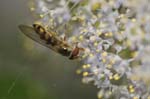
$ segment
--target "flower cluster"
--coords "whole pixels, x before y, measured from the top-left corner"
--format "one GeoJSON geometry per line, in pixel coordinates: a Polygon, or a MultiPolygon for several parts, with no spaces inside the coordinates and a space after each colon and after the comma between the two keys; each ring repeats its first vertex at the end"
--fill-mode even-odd
{"type": "Polygon", "coordinates": [[[98,93],[98,98],[101,99],[150,99],[149,89],[139,77],[136,76],[139,72],[141,76],[144,73],[140,72],[148,68],[150,64],[149,60],[150,52],[150,38],[149,40],[150,34],[150,0],[30,0],[30,9],[35,17],[36,21],[41,23],[45,26],[55,29],[59,35],[66,35],[68,39],[67,40],[68,43],[71,44],[78,42],[78,46],[85,49],[80,54],[80,60],[83,64],[79,70],[76,72],[83,75],[82,83],[92,83],[100,89],[98,93]]]}

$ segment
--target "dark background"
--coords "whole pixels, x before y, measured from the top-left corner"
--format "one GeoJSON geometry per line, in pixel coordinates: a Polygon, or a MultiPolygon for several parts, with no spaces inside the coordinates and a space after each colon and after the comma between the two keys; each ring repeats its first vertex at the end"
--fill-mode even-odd
{"type": "Polygon", "coordinates": [[[75,73],[76,69],[80,67],[80,63],[76,61],[71,61],[64,57],[34,42],[28,38],[23,35],[18,29],[18,25],[23,23],[27,23],[31,24],[33,21],[31,18],[31,14],[29,11],[27,4],[28,4],[28,0],[1,0],[0,5],[0,99],[97,99],[97,88],[91,85],[82,84],[81,77],[75,73]]]}

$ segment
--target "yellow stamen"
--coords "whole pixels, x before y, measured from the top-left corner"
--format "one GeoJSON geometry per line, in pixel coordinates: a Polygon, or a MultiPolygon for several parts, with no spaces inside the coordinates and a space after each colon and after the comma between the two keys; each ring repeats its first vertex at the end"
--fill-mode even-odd
{"type": "Polygon", "coordinates": [[[119,80],[120,78],[119,74],[116,74],[112,77],[114,77],[114,80],[119,80]]]}
{"type": "Polygon", "coordinates": [[[86,77],[84,76],[88,76],[89,73],[87,72],[83,72],[83,76],[86,77]]]}

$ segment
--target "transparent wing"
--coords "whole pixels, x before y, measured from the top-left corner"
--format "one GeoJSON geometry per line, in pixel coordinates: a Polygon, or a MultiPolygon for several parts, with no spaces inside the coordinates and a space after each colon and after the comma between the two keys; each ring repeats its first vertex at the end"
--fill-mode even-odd
{"type": "Polygon", "coordinates": [[[51,49],[56,52],[57,52],[58,49],[56,45],[56,47],[52,47],[51,44],[46,44],[46,41],[41,39],[40,38],[40,37],[31,26],[23,25],[19,25],[19,28],[21,31],[22,32],[27,36],[33,40],[44,46],[45,46],[51,49]]]}

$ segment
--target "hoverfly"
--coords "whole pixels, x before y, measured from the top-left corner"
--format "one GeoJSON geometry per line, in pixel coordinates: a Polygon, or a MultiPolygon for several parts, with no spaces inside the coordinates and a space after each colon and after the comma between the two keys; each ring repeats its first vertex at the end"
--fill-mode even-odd
{"type": "Polygon", "coordinates": [[[19,28],[21,31],[22,32],[27,36],[33,40],[44,46],[45,46],[58,53],[62,55],[67,57],[72,60],[75,59],[77,59],[79,56],[80,50],[84,50],[83,48],[79,48],[76,43],[75,47],[70,46],[67,42],[66,43],[64,38],[63,40],[61,39],[56,35],[57,33],[53,31],[49,31],[41,25],[39,24],[33,24],[32,26],[24,25],[19,25],[19,28]]]}

